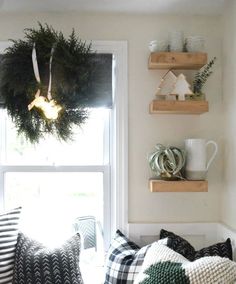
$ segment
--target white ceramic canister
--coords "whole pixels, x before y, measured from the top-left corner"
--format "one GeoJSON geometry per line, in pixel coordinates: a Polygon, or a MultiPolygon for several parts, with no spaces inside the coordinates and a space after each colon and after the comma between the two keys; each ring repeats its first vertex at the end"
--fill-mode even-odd
{"type": "Polygon", "coordinates": [[[186,38],[186,43],[187,51],[190,52],[203,52],[205,48],[205,41],[204,37],[200,36],[190,36],[186,38]]]}
{"type": "Polygon", "coordinates": [[[154,40],[149,43],[149,50],[152,52],[154,52],[167,51],[168,47],[168,43],[166,39],[162,38],[159,39],[155,40],[154,40]]]}
{"type": "Polygon", "coordinates": [[[183,50],[184,42],[184,38],[183,31],[171,31],[169,34],[169,43],[170,51],[177,52],[182,52],[183,50]]]}

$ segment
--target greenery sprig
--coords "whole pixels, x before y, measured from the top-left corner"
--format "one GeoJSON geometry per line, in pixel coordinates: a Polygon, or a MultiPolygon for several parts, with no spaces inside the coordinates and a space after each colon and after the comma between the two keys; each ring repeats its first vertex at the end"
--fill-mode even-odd
{"type": "Polygon", "coordinates": [[[39,142],[40,138],[44,138],[48,134],[54,135],[60,140],[70,140],[73,136],[73,125],[80,125],[86,121],[88,114],[86,107],[89,101],[93,99],[89,89],[91,82],[90,78],[94,69],[93,59],[90,44],[81,41],[75,34],[74,29],[68,38],[64,38],[62,32],[58,32],[48,25],[39,24],[38,28],[25,29],[25,38],[18,40],[12,40],[13,45],[6,49],[1,66],[1,78],[0,91],[5,100],[5,105],[16,126],[18,133],[24,135],[27,139],[33,143],[39,142]],[[32,102],[38,89],[40,89],[42,95],[46,97],[47,93],[49,77],[49,65],[51,49],[55,44],[55,50],[52,63],[52,98],[63,107],[57,120],[48,120],[44,115],[40,109],[34,107],[32,110],[28,111],[28,104],[32,102]],[[37,58],[41,81],[40,85],[36,80],[34,75],[31,55],[34,42],[36,44],[37,58]]]}
{"type": "Polygon", "coordinates": [[[215,56],[204,68],[203,71],[199,71],[195,74],[193,84],[193,92],[196,93],[201,93],[204,85],[209,77],[213,72],[211,69],[215,62],[216,58],[215,56]]]}

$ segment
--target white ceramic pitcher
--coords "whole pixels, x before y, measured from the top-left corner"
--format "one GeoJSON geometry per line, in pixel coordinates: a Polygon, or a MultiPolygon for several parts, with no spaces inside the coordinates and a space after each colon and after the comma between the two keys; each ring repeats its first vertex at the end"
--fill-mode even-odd
{"type": "Polygon", "coordinates": [[[192,180],[204,180],[206,179],[206,175],[209,168],[217,153],[218,149],[217,143],[211,140],[209,141],[204,140],[206,139],[186,139],[185,142],[186,157],[186,161],[185,174],[187,179],[192,180]],[[214,146],[214,151],[212,155],[209,159],[209,161],[207,161],[207,148],[210,144],[214,146]]]}

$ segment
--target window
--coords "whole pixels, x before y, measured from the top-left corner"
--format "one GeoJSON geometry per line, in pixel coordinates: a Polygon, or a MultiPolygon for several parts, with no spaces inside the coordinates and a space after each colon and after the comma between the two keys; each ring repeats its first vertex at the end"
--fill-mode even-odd
{"type": "Polygon", "coordinates": [[[110,215],[105,215],[104,211],[109,210],[109,203],[105,198],[105,193],[109,195],[110,166],[109,147],[105,147],[109,144],[109,132],[110,110],[106,109],[96,109],[91,111],[90,117],[82,129],[78,129],[76,140],[70,143],[60,143],[54,139],[49,138],[38,145],[32,145],[25,143],[24,138],[18,139],[13,127],[4,110],[1,114],[1,121],[5,120],[5,133],[2,145],[5,149],[5,159],[2,155],[2,176],[4,183],[4,208],[9,209],[19,206],[23,206],[22,229],[31,236],[45,242],[55,244],[55,233],[58,241],[73,232],[73,225],[78,217],[87,216],[93,216],[100,225],[101,231],[105,233],[110,230],[110,215]]]}
{"type": "MultiPolygon", "coordinates": [[[[23,227],[35,236],[41,235],[41,239],[50,241],[49,237],[51,231],[58,232],[58,237],[62,235],[62,227],[65,234],[71,230],[73,221],[78,217],[87,216],[95,216],[99,234],[104,236],[105,249],[109,245],[111,233],[117,228],[125,230],[127,222],[127,100],[127,47],[125,42],[94,42],[94,49],[104,53],[113,53],[115,66],[113,79],[114,93],[114,106],[113,110],[105,109],[91,109],[91,115],[84,127],[76,129],[75,141],[68,143],[60,143],[51,137],[35,146],[28,144],[21,138],[17,138],[14,127],[7,116],[5,110],[0,110],[0,200],[2,208],[10,208],[20,205],[24,206],[23,227]]],[[[100,238],[98,245],[103,244],[100,238]]],[[[55,237],[51,241],[55,243],[55,237]]]]}

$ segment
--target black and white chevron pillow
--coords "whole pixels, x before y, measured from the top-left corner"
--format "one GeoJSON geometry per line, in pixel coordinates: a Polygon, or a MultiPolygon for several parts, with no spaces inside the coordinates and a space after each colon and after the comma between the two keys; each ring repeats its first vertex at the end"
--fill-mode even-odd
{"type": "Polygon", "coordinates": [[[58,248],[50,249],[38,242],[29,238],[22,233],[19,233],[16,250],[14,277],[13,284],[66,284],[83,284],[83,282],[79,266],[79,262],[81,241],[79,233],[75,235],[65,242],[58,248]]]}
{"type": "Polygon", "coordinates": [[[160,239],[167,238],[168,238],[167,246],[182,255],[186,258],[191,261],[193,261],[202,257],[209,256],[217,256],[229,258],[231,261],[233,258],[233,254],[232,250],[231,241],[229,238],[224,242],[217,243],[207,247],[200,249],[202,250],[196,251],[194,248],[188,241],[172,232],[167,231],[163,229],[160,232],[160,239]]]}
{"type": "Polygon", "coordinates": [[[18,233],[19,220],[21,211],[21,208],[17,208],[10,211],[0,214],[0,284],[10,284],[12,283],[14,263],[15,257],[15,252],[18,233]]]}

